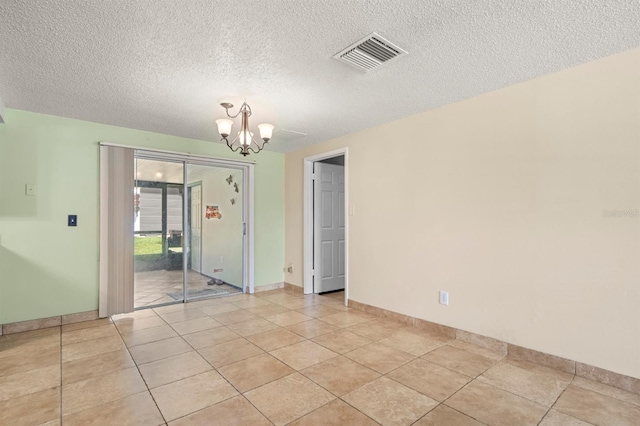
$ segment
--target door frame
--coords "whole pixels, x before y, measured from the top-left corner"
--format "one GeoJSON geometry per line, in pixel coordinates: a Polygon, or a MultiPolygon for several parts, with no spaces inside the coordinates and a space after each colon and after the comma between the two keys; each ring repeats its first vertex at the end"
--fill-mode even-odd
{"type": "Polygon", "coordinates": [[[348,213],[350,204],[349,199],[349,163],[348,148],[346,147],[303,158],[303,179],[304,183],[303,196],[303,217],[304,225],[303,248],[303,288],[304,294],[309,294],[313,293],[313,260],[314,223],[313,218],[314,213],[313,186],[313,164],[319,161],[343,155],[344,159],[345,183],[345,210],[344,214],[345,220],[345,306],[347,306],[349,295],[349,217],[348,213]]]}
{"type": "MultiPolygon", "coordinates": [[[[197,186],[200,186],[202,191],[202,181],[196,181],[187,185],[187,196],[188,200],[187,204],[188,208],[187,215],[187,225],[186,229],[191,230],[192,224],[191,218],[192,210],[191,206],[192,194],[192,189],[197,186]]],[[[192,237],[191,232],[189,232],[188,241],[189,252],[188,261],[188,268],[193,270],[193,265],[191,253],[192,251],[192,237]]],[[[202,269],[202,238],[200,241],[200,269],[202,269]]],[[[202,193],[201,194],[201,201],[202,199],[202,193]]],[[[196,271],[200,273],[202,271],[196,271]]]]}

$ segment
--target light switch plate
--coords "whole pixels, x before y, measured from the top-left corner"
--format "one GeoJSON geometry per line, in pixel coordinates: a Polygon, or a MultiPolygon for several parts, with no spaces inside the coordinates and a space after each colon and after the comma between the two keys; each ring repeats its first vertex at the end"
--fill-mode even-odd
{"type": "Polygon", "coordinates": [[[32,184],[26,184],[25,187],[25,195],[30,196],[35,196],[37,192],[36,189],[36,185],[32,184]]]}

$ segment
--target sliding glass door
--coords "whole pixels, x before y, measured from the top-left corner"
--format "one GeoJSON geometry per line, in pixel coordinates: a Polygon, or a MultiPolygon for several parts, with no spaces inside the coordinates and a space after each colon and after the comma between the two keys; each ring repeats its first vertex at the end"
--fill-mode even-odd
{"type": "Polygon", "coordinates": [[[214,161],[190,161],[177,155],[165,155],[137,150],[135,160],[134,231],[134,308],[144,308],[208,297],[222,296],[242,292],[247,282],[246,271],[248,264],[247,259],[246,232],[247,214],[245,176],[248,166],[238,166],[218,164],[214,161]]]}
{"type": "Polygon", "coordinates": [[[183,262],[181,237],[183,225],[183,175],[184,166],[182,162],[159,161],[145,158],[135,158],[134,229],[134,307],[138,308],[163,304],[182,300],[183,262]]]}
{"type": "Polygon", "coordinates": [[[244,226],[245,222],[243,197],[244,187],[243,170],[210,165],[187,163],[186,167],[187,187],[187,267],[186,276],[187,298],[191,299],[242,292],[244,273],[244,226]]]}

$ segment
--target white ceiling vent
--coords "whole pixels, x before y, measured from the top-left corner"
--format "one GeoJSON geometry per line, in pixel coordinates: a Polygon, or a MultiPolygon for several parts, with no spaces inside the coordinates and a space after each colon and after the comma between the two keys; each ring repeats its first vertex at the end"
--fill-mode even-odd
{"type": "Polygon", "coordinates": [[[364,71],[369,71],[398,56],[407,54],[407,52],[374,32],[368,36],[346,48],[332,57],[364,71]]]}

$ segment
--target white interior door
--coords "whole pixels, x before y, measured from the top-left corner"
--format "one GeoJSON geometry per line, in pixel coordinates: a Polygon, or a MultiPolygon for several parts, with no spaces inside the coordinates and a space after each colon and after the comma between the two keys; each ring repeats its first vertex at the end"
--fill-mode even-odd
{"type": "Polygon", "coordinates": [[[314,293],[318,293],[343,289],[345,285],[345,230],[344,203],[345,197],[344,182],[344,166],[321,163],[314,163],[314,293]]]}
{"type": "Polygon", "coordinates": [[[191,233],[191,245],[190,249],[191,259],[191,269],[197,272],[201,272],[201,267],[202,219],[203,214],[202,205],[202,185],[196,185],[191,187],[190,213],[191,233]]]}

